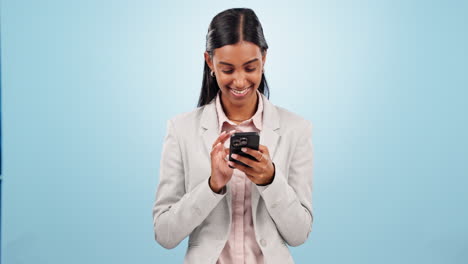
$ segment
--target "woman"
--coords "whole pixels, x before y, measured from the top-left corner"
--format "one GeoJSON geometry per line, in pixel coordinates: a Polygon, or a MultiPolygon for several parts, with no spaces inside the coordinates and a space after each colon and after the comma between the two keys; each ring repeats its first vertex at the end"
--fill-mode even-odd
{"type": "Polygon", "coordinates": [[[312,227],[312,156],[311,123],[296,115],[270,103],[266,96],[269,89],[263,72],[268,47],[258,18],[251,9],[236,8],[223,11],[215,16],[210,24],[207,36],[203,82],[197,109],[189,113],[182,114],[168,121],[160,166],[160,180],[153,209],[155,240],[165,248],[173,248],[189,235],[189,241],[184,263],[294,263],[287,246],[297,246],[303,244],[307,239],[312,227]],[[235,131],[258,132],[260,136],[259,150],[248,149],[242,150],[256,158],[255,162],[240,156],[232,156],[250,167],[228,161],[230,135],[235,131]]]}

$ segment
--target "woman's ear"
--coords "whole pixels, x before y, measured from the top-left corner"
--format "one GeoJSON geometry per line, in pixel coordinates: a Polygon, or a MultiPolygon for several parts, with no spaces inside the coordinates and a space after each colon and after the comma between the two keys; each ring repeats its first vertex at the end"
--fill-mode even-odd
{"type": "Polygon", "coordinates": [[[262,63],[262,68],[264,68],[265,62],[266,60],[267,50],[265,50],[262,56],[262,61],[263,65],[262,63]]]}
{"type": "Polygon", "coordinates": [[[213,66],[212,60],[211,60],[210,56],[206,50],[204,53],[204,57],[207,64],[212,71],[214,71],[213,66]]]}

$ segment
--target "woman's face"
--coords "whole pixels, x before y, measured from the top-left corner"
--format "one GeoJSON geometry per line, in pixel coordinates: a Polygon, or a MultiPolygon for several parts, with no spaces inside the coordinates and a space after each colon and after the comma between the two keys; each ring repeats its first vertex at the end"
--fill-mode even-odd
{"type": "Polygon", "coordinates": [[[216,80],[221,90],[223,103],[229,103],[233,105],[242,106],[247,104],[256,103],[256,93],[261,81],[263,68],[266,57],[266,51],[263,57],[258,46],[250,42],[243,41],[233,45],[226,45],[220,48],[214,49],[214,55],[211,61],[207,52],[205,52],[205,60],[212,71],[214,71],[216,80]]]}

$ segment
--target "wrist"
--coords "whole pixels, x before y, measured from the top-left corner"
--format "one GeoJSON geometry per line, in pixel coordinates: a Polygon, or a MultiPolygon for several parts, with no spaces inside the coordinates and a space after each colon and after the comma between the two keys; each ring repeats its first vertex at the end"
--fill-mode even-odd
{"type": "Polygon", "coordinates": [[[219,186],[215,183],[214,182],[211,176],[210,175],[209,182],[209,186],[213,192],[218,193],[218,194],[222,192],[221,191],[223,187],[224,186],[219,186]]]}
{"type": "Polygon", "coordinates": [[[269,185],[274,181],[276,168],[275,169],[275,165],[276,164],[272,163],[273,165],[273,173],[271,178],[269,182],[268,183],[260,184],[255,184],[258,186],[265,186],[269,185]]]}

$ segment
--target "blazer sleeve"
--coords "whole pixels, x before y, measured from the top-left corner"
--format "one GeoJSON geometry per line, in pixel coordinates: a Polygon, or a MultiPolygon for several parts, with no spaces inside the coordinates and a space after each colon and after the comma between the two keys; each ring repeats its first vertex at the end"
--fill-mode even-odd
{"type": "Polygon", "coordinates": [[[279,232],[287,244],[291,246],[298,246],[304,243],[307,239],[312,229],[313,216],[312,209],[312,189],[313,167],[312,163],[313,159],[312,146],[312,127],[310,122],[306,120],[306,127],[303,129],[294,149],[289,169],[289,176],[287,180],[284,173],[285,168],[278,167],[275,162],[275,176],[273,182],[265,188],[258,188],[269,213],[276,225],[279,232]]]}
{"type": "Polygon", "coordinates": [[[162,246],[167,249],[174,248],[198,226],[199,226],[225,195],[213,192],[209,186],[209,175],[200,183],[187,193],[185,189],[185,174],[181,152],[180,144],[175,130],[173,121],[169,120],[167,126],[167,133],[164,140],[160,165],[159,184],[157,189],[155,202],[152,210],[155,240],[162,246]]]}

